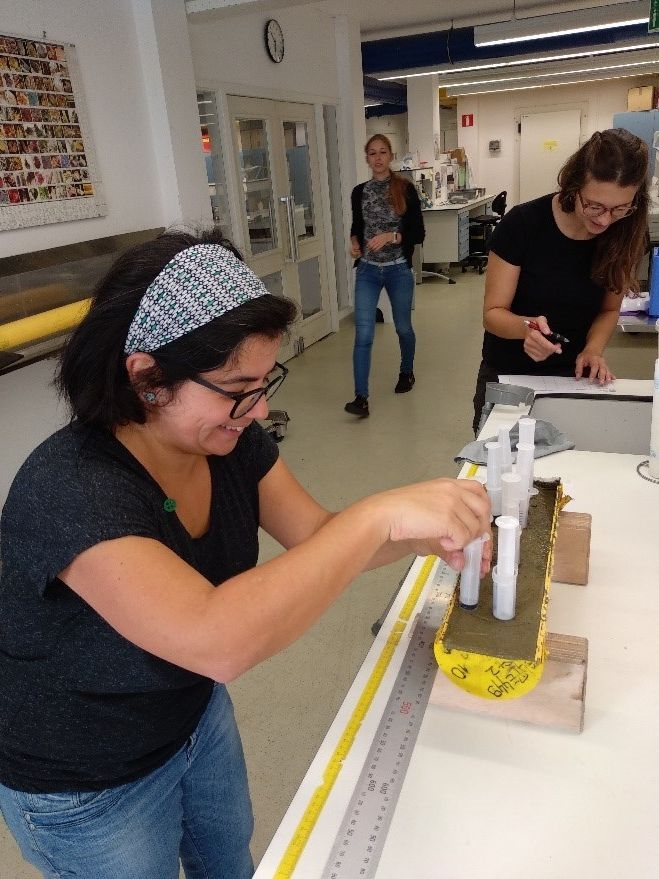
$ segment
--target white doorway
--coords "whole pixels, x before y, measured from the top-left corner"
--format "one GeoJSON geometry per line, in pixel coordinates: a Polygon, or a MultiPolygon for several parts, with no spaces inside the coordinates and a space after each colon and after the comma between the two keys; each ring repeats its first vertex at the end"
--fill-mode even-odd
{"type": "Polygon", "coordinates": [[[581,108],[570,108],[543,112],[521,114],[520,120],[519,201],[524,202],[558,190],[557,175],[567,158],[580,147],[581,123],[581,108]]]}
{"type": "Polygon", "coordinates": [[[286,295],[298,304],[300,317],[292,331],[290,343],[282,348],[281,356],[285,359],[299,353],[307,346],[329,334],[331,330],[328,283],[322,210],[316,125],[314,106],[263,99],[228,96],[237,177],[242,195],[239,207],[247,261],[273,295],[286,295]]]}

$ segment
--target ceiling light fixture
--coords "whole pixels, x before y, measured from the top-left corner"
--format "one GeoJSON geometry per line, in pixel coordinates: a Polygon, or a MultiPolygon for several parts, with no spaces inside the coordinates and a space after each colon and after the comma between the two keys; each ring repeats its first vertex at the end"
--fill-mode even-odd
{"type": "Polygon", "coordinates": [[[659,58],[619,64],[586,66],[567,70],[545,71],[534,73],[524,73],[495,77],[488,79],[476,79],[459,82],[446,82],[442,84],[442,88],[453,89],[484,85],[502,84],[515,82],[532,81],[541,78],[545,80],[550,80],[560,77],[572,77],[585,74],[601,74],[615,70],[628,70],[627,76],[637,75],[639,67],[653,69],[653,65],[659,64],[659,58]]]}
{"type": "Polygon", "coordinates": [[[492,70],[504,67],[511,67],[566,60],[605,55],[613,55],[623,52],[631,52],[649,48],[659,49],[659,37],[650,36],[646,42],[622,42],[614,46],[610,45],[599,49],[588,48],[580,51],[569,51],[543,55],[527,55],[504,61],[494,60],[490,62],[460,66],[448,64],[425,71],[377,77],[380,81],[391,80],[403,80],[435,74],[441,75],[445,74],[492,70]]]}
{"type": "Polygon", "coordinates": [[[474,45],[479,47],[526,41],[635,25],[649,21],[649,0],[631,0],[631,2],[619,3],[594,9],[589,9],[524,18],[515,18],[509,21],[475,26],[474,31],[474,45]]]}
{"type": "Polygon", "coordinates": [[[512,91],[524,91],[539,88],[576,85],[596,81],[627,78],[636,75],[626,72],[615,72],[605,76],[599,73],[587,74],[574,79],[570,79],[559,83],[542,79],[536,79],[533,83],[525,85],[499,85],[491,86],[487,85],[451,88],[447,86],[446,91],[447,97],[457,98],[475,94],[488,94],[512,91]]]}

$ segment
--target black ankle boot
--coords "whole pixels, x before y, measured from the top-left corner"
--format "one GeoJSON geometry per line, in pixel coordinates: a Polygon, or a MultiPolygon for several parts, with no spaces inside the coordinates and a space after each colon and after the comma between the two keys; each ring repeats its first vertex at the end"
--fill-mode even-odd
{"type": "Polygon", "coordinates": [[[415,382],[415,377],[413,372],[407,373],[401,372],[395,389],[395,393],[405,393],[411,391],[412,388],[415,382]]]}
{"type": "Polygon", "coordinates": [[[369,415],[368,397],[357,395],[354,400],[345,404],[344,408],[346,412],[362,418],[370,416],[369,415]]]}

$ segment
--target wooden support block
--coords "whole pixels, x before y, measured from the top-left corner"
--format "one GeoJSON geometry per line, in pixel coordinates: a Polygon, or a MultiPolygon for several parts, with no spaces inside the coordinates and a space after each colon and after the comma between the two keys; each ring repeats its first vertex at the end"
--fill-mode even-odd
{"type": "Polygon", "coordinates": [[[545,642],[549,654],[542,677],[536,687],[528,693],[516,699],[497,700],[481,698],[470,694],[451,682],[441,669],[438,670],[430,696],[430,703],[443,708],[456,709],[498,718],[522,722],[580,733],[583,729],[584,719],[588,642],[582,637],[548,633],[545,642]]]}
{"type": "Polygon", "coordinates": [[[552,581],[578,585],[586,585],[588,581],[591,526],[592,518],[590,514],[584,513],[561,511],[558,516],[558,525],[554,549],[552,581]]]}

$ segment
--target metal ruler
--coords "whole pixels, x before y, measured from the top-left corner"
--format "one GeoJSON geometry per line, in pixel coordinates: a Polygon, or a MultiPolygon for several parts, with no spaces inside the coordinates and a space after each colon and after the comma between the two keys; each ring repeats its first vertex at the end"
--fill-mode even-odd
{"type": "Polygon", "coordinates": [[[368,754],[333,845],[326,865],[321,875],[322,879],[368,879],[375,876],[386,838],[437,671],[433,648],[436,633],[441,624],[455,588],[458,574],[440,561],[434,575],[429,594],[416,622],[409,644],[395,681],[390,697],[369,749],[368,754]]]}

